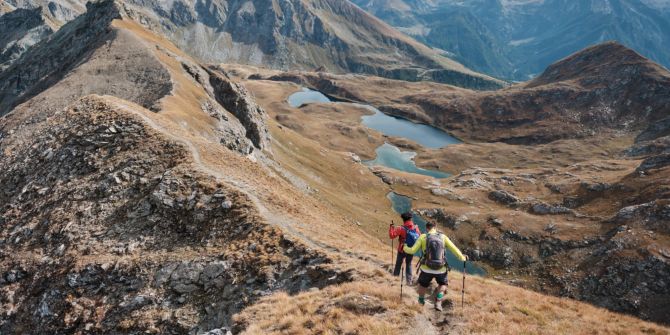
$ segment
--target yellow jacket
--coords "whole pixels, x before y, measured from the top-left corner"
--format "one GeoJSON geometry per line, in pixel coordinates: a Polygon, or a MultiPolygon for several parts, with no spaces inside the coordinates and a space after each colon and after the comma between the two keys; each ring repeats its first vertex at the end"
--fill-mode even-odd
{"type": "MultiPolygon", "coordinates": [[[[412,247],[409,247],[405,244],[403,247],[404,252],[408,254],[415,254],[420,250],[425,253],[426,248],[426,244],[427,234],[422,234],[412,247]]],[[[444,234],[442,234],[444,243],[446,248],[451,252],[460,260],[465,261],[466,259],[459,249],[455,246],[449,238],[444,234]]],[[[443,273],[447,271],[446,266],[438,270],[431,269],[426,265],[421,265],[421,269],[423,272],[437,274],[443,273]]],[[[438,234],[437,230],[433,228],[428,234],[438,234]]]]}

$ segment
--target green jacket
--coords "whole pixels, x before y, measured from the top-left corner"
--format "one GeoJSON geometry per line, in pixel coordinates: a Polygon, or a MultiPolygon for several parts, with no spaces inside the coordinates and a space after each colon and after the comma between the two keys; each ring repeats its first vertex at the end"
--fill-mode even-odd
{"type": "MultiPolygon", "coordinates": [[[[421,250],[425,255],[426,248],[426,244],[427,234],[422,234],[412,247],[409,247],[405,244],[403,248],[403,251],[408,254],[414,254],[421,250]]],[[[461,252],[452,242],[445,234],[442,234],[446,250],[447,249],[455,255],[459,260],[464,261],[467,259],[465,257],[461,252]]],[[[425,265],[421,265],[421,269],[423,272],[437,274],[443,273],[447,271],[447,267],[446,266],[438,270],[432,269],[425,265]]],[[[433,229],[427,233],[430,234],[436,234],[438,233],[436,229],[433,229]]]]}

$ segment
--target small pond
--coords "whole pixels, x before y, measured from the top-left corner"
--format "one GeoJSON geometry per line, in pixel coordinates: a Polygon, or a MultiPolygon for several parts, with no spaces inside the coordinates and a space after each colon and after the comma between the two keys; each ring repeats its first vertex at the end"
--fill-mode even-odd
{"type": "Polygon", "coordinates": [[[320,92],[308,89],[309,88],[302,88],[302,91],[294,93],[288,97],[288,102],[291,107],[298,108],[306,104],[313,103],[327,103],[332,101],[329,98],[320,92]]]}
{"type": "Polygon", "coordinates": [[[369,105],[360,105],[374,112],[374,115],[366,115],[362,117],[362,122],[366,127],[377,130],[388,136],[401,137],[411,140],[427,148],[434,149],[438,149],[448,145],[461,143],[462,142],[440,129],[429,125],[415,123],[405,119],[396,117],[390,116],[369,105]]]}
{"type": "Polygon", "coordinates": [[[440,171],[418,168],[413,160],[417,153],[408,151],[403,152],[397,147],[387,143],[384,144],[376,149],[376,159],[363,162],[369,166],[375,166],[375,165],[388,167],[394,169],[411,173],[425,175],[437,178],[446,178],[450,176],[450,174],[440,171]]]}

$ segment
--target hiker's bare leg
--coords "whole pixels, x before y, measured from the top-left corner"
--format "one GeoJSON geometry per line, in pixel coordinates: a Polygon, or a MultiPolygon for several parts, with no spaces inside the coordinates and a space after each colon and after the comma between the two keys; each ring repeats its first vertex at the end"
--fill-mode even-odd
{"type": "Polygon", "coordinates": [[[424,286],[419,285],[417,290],[420,297],[424,297],[426,293],[427,289],[428,288],[422,287],[424,286]]]}

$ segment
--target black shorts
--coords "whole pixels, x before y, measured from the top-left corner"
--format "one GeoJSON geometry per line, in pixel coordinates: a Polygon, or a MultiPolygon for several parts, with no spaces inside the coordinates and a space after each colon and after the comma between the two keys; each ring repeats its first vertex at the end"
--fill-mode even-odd
{"type": "Polygon", "coordinates": [[[417,281],[419,285],[425,288],[429,287],[430,284],[433,279],[435,279],[438,285],[447,285],[447,272],[440,274],[435,274],[427,273],[423,271],[421,271],[417,281]]]}

